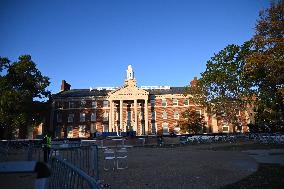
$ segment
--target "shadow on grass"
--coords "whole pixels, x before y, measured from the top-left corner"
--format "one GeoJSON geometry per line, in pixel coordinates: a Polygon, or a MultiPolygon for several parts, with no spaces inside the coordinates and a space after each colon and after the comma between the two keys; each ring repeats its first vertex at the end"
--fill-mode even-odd
{"type": "Polygon", "coordinates": [[[283,188],[284,184],[284,166],[281,166],[277,164],[259,164],[258,170],[256,172],[249,176],[235,183],[227,185],[223,187],[220,188],[222,189],[263,189],[278,189],[283,188]]]}

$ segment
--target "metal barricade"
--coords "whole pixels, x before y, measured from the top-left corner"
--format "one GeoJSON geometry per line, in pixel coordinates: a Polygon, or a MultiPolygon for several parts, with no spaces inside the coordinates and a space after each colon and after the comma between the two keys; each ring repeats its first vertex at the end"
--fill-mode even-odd
{"type": "Polygon", "coordinates": [[[50,162],[51,166],[52,174],[49,180],[49,188],[52,189],[64,189],[62,188],[71,189],[83,188],[86,189],[95,189],[99,188],[99,186],[95,179],[88,175],[83,171],[71,163],[65,160],[60,156],[55,156],[51,158],[50,162]]]}
{"type": "Polygon", "coordinates": [[[98,148],[95,144],[90,146],[70,147],[66,147],[52,148],[51,151],[51,158],[60,156],[63,160],[67,161],[82,170],[90,176],[96,179],[97,181],[99,178],[98,157],[98,148]]]}

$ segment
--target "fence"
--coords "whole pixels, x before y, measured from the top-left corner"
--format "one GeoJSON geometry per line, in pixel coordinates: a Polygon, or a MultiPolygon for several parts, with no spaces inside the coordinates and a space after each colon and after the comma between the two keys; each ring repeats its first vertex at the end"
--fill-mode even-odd
{"type": "Polygon", "coordinates": [[[79,168],[97,180],[99,179],[98,158],[98,149],[96,145],[90,145],[92,146],[87,146],[67,147],[56,147],[58,148],[53,147],[51,151],[51,160],[54,155],[56,157],[60,156],[63,160],[67,161],[72,164],[79,168]]]}
{"type": "Polygon", "coordinates": [[[51,165],[52,175],[49,180],[49,188],[52,189],[77,189],[81,188],[88,189],[95,189],[99,188],[99,186],[95,180],[80,169],[69,162],[65,160],[61,157],[60,156],[56,156],[51,158],[50,163],[51,165]]]}
{"type": "MultiPolygon", "coordinates": [[[[94,188],[98,188],[96,183],[99,178],[98,159],[98,150],[97,146],[90,143],[84,145],[86,146],[79,146],[81,145],[80,141],[73,141],[69,142],[65,141],[56,141],[52,143],[52,147],[50,155],[50,159],[49,163],[51,167],[52,176],[48,179],[51,186],[50,188],[94,188]],[[71,187],[71,186],[70,184],[75,185],[71,187]]],[[[10,141],[0,141],[0,161],[11,161],[7,164],[14,162],[25,161],[35,161],[42,162],[44,158],[43,155],[44,155],[41,144],[41,141],[36,140],[12,140],[10,141]]]]}

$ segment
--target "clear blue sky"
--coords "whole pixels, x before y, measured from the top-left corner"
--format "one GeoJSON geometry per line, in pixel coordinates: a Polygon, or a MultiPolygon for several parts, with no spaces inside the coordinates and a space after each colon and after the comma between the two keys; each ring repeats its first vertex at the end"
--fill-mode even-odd
{"type": "Polygon", "coordinates": [[[135,72],[138,85],[158,85],[185,86],[195,76],[199,76],[205,69],[207,60],[228,44],[241,44],[252,37],[259,10],[269,7],[269,0],[79,0],[75,1],[67,0],[51,0],[47,1],[35,0],[0,0],[0,56],[7,57],[12,60],[16,60],[19,55],[30,54],[42,73],[50,78],[51,84],[49,88],[53,93],[58,92],[60,88],[61,80],[64,79],[71,84],[73,88],[86,88],[100,86],[121,86],[125,80],[127,65],[131,64],[135,72]]]}

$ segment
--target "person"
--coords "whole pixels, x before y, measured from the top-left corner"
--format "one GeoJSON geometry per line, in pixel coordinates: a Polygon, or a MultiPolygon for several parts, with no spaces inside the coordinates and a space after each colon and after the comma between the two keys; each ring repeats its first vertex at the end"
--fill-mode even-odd
{"type": "Polygon", "coordinates": [[[42,145],[44,153],[44,162],[47,162],[48,161],[51,148],[51,137],[48,136],[48,135],[45,135],[44,139],[43,137],[43,145],[42,145]]]}
{"type": "Polygon", "coordinates": [[[163,137],[162,135],[157,138],[158,140],[158,144],[161,148],[164,144],[163,137]]]}

